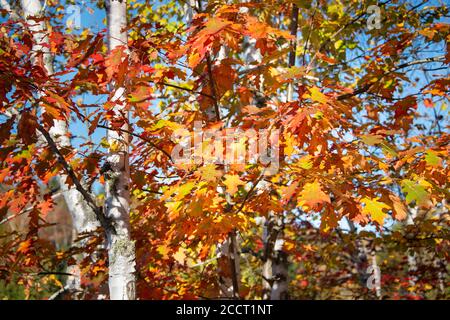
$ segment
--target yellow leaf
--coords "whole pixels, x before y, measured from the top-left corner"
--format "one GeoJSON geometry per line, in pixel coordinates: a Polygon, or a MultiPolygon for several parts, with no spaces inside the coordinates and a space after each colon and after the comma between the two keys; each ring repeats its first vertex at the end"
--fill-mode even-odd
{"type": "Polygon", "coordinates": [[[311,155],[307,155],[299,159],[299,166],[303,169],[307,170],[312,168],[313,164],[312,160],[312,156],[311,155]]]}
{"type": "Polygon", "coordinates": [[[173,256],[174,259],[181,264],[183,264],[184,265],[186,257],[185,250],[186,249],[180,248],[179,249],[173,256]]]}
{"type": "Polygon", "coordinates": [[[377,222],[379,225],[383,225],[385,217],[388,215],[382,211],[384,210],[382,209],[390,209],[390,207],[386,204],[382,202],[378,202],[379,198],[371,199],[367,197],[364,197],[361,201],[364,205],[363,212],[366,214],[371,216],[372,220],[377,222]]]}
{"type": "Polygon", "coordinates": [[[208,181],[216,181],[218,177],[221,177],[222,175],[221,171],[217,170],[216,169],[216,165],[214,164],[208,164],[204,166],[202,166],[199,170],[199,174],[203,180],[208,181]]]}
{"type": "Polygon", "coordinates": [[[285,138],[284,154],[289,157],[293,154],[295,150],[294,145],[295,141],[293,135],[291,134],[287,134],[285,138]]]}
{"type": "Polygon", "coordinates": [[[225,179],[224,183],[226,187],[227,191],[230,195],[234,195],[238,190],[238,186],[243,185],[246,183],[239,179],[239,176],[237,175],[227,175],[225,179]]]}
{"type": "Polygon", "coordinates": [[[168,246],[164,244],[165,245],[162,245],[158,246],[157,250],[159,254],[161,254],[163,259],[166,260],[169,258],[168,254],[170,250],[168,246]]]}
{"type": "Polygon", "coordinates": [[[113,140],[111,144],[110,142],[110,151],[112,152],[116,152],[120,151],[121,143],[115,140],[114,141],[113,140]]]}
{"type": "Polygon", "coordinates": [[[313,87],[309,89],[310,93],[309,97],[313,100],[320,103],[325,104],[326,104],[328,100],[327,96],[320,92],[320,91],[317,87],[313,87]]]}
{"type": "Polygon", "coordinates": [[[383,137],[380,135],[363,135],[362,137],[361,135],[361,140],[366,144],[372,146],[383,142],[383,137]]]}

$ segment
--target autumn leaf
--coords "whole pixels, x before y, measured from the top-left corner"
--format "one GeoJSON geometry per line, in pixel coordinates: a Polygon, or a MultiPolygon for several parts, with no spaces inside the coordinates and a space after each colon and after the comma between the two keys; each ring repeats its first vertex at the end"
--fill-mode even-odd
{"type": "Polygon", "coordinates": [[[308,170],[312,168],[313,167],[312,156],[308,155],[306,155],[298,160],[298,165],[303,169],[308,170]]]}
{"type": "Polygon", "coordinates": [[[326,193],[322,191],[321,186],[318,180],[313,181],[315,182],[305,184],[302,189],[297,200],[298,200],[298,204],[308,210],[319,210],[322,204],[327,203],[331,203],[330,197],[326,193]]]}
{"type": "Polygon", "coordinates": [[[34,143],[37,139],[36,134],[37,122],[36,116],[29,112],[24,112],[21,117],[19,121],[18,128],[18,133],[19,137],[23,139],[23,140],[26,144],[30,144],[34,143]]]}
{"type": "Polygon", "coordinates": [[[308,97],[312,99],[314,101],[318,102],[322,104],[326,104],[328,101],[329,100],[327,96],[322,93],[317,87],[313,87],[309,89],[310,93],[305,96],[308,97]]]}
{"type": "Polygon", "coordinates": [[[24,254],[27,254],[30,250],[32,246],[32,239],[28,239],[26,240],[21,242],[18,247],[17,252],[24,254]]]}
{"type": "Polygon", "coordinates": [[[379,198],[371,199],[367,197],[364,197],[360,202],[364,204],[363,211],[364,213],[370,216],[373,221],[376,221],[381,227],[384,223],[384,219],[385,219],[387,215],[383,210],[391,208],[386,204],[382,202],[378,202],[379,198]]]}
{"type": "Polygon", "coordinates": [[[150,99],[152,97],[151,95],[152,91],[151,87],[142,85],[136,87],[134,91],[129,95],[129,101],[133,103],[136,103],[143,102],[150,99]]]}
{"type": "Polygon", "coordinates": [[[436,167],[440,166],[442,162],[442,158],[438,157],[436,153],[431,150],[426,151],[425,160],[429,165],[436,167]]]}
{"type": "Polygon", "coordinates": [[[370,146],[373,146],[379,144],[383,142],[383,137],[380,135],[363,135],[362,137],[361,135],[361,140],[366,144],[370,146]]]}
{"type": "Polygon", "coordinates": [[[282,203],[287,204],[289,201],[295,193],[297,189],[298,185],[298,182],[293,182],[292,184],[286,187],[282,187],[280,191],[282,198],[282,203]]]}
{"type": "Polygon", "coordinates": [[[418,183],[408,179],[405,179],[401,181],[402,190],[406,195],[406,202],[409,204],[415,201],[418,205],[424,205],[427,201],[429,197],[429,195],[424,186],[418,183]]]}
{"type": "Polygon", "coordinates": [[[187,196],[196,185],[194,182],[190,182],[186,183],[181,185],[182,186],[177,187],[171,191],[175,192],[175,198],[176,200],[180,200],[187,196]]]}
{"type": "Polygon", "coordinates": [[[11,134],[11,130],[13,126],[15,118],[16,117],[13,117],[9,119],[4,123],[1,123],[0,126],[0,144],[1,144],[9,138],[11,134]]]}
{"type": "Polygon", "coordinates": [[[400,220],[404,220],[407,216],[407,212],[408,212],[406,207],[401,200],[397,196],[393,195],[389,195],[389,197],[391,200],[393,204],[393,215],[395,219],[400,220]]]}
{"type": "Polygon", "coordinates": [[[213,35],[219,32],[226,27],[231,24],[229,21],[226,21],[220,18],[212,17],[206,22],[205,27],[202,31],[204,33],[208,35],[213,35]]]}
{"type": "Polygon", "coordinates": [[[173,255],[173,258],[179,263],[183,265],[185,262],[186,258],[185,249],[181,248],[179,248],[177,252],[173,255]]]}
{"type": "Polygon", "coordinates": [[[434,106],[434,104],[432,100],[430,99],[424,99],[424,103],[425,107],[429,108],[433,108],[434,106]]]}
{"type": "Polygon", "coordinates": [[[159,245],[157,248],[157,252],[163,257],[161,258],[165,260],[169,259],[169,255],[170,249],[167,245],[163,244],[164,245],[159,245]]]}
{"type": "Polygon", "coordinates": [[[209,182],[213,181],[217,181],[218,178],[222,176],[222,172],[221,171],[216,169],[216,165],[214,164],[208,164],[199,168],[198,174],[201,178],[202,179],[209,182]]]}
{"type": "Polygon", "coordinates": [[[302,67],[298,67],[294,66],[285,70],[285,72],[281,73],[279,77],[280,77],[280,80],[284,81],[288,80],[302,77],[305,73],[305,69],[302,67]]]}
{"type": "Polygon", "coordinates": [[[240,179],[239,177],[240,176],[232,174],[234,175],[226,175],[224,182],[223,182],[226,187],[227,192],[231,195],[233,195],[238,191],[238,187],[245,184],[246,183],[241,180],[240,179]]]}
{"type": "Polygon", "coordinates": [[[317,55],[319,59],[329,63],[330,64],[336,64],[337,62],[337,60],[333,58],[321,53],[317,53],[317,55]]]}

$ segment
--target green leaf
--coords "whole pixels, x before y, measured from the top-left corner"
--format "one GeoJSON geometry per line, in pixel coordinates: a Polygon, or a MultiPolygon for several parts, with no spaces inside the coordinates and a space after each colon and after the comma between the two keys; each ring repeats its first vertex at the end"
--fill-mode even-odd
{"type": "Polygon", "coordinates": [[[425,160],[429,165],[434,166],[439,166],[441,162],[441,158],[436,155],[436,153],[430,150],[428,151],[427,151],[425,156],[425,160]]]}
{"type": "Polygon", "coordinates": [[[424,204],[428,199],[428,193],[423,185],[420,184],[414,181],[406,179],[404,179],[401,183],[403,192],[406,193],[406,202],[409,204],[413,202],[414,201],[419,205],[424,204]]]}

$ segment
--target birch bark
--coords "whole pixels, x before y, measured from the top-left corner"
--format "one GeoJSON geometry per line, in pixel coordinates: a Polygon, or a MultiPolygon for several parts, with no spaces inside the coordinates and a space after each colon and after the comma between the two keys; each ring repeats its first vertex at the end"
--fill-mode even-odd
{"type": "MultiPolygon", "coordinates": [[[[407,255],[408,267],[409,281],[409,285],[411,288],[415,288],[417,280],[417,275],[416,277],[417,269],[417,258],[415,253],[413,249],[409,249],[407,255]]],[[[408,214],[406,224],[409,225],[414,225],[414,220],[417,216],[418,210],[418,208],[412,208],[408,214]]]]}
{"type": "MultiPolygon", "coordinates": [[[[107,160],[108,171],[105,173],[106,189],[105,214],[112,221],[114,228],[107,231],[107,245],[109,261],[109,280],[110,300],[134,300],[136,295],[135,284],[135,243],[131,240],[129,219],[130,211],[130,201],[129,184],[130,180],[129,161],[129,136],[113,130],[108,130],[107,137],[110,148],[107,160]]],[[[127,34],[126,30],[127,22],[127,0],[107,0],[108,41],[109,49],[111,51],[122,45],[127,51],[127,34]]],[[[112,100],[115,104],[113,111],[118,120],[125,116],[123,129],[128,130],[128,113],[125,102],[125,88],[120,87],[115,90],[112,100]]]]}
{"type": "MultiPolygon", "coordinates": [[[[33,34],[34,44],[32,49],[33,53],[32,59],[35,60],[38,54],[42,54],[44,66],[50,77],[54,71],[52,58],[48,41],[47,28],[44,21],[36,21],[30,17],[38,17],[44,13],[40,0],[21,0],[20,2],[24,17],[27,22],[27,26],[33,34]]],[[[100,226],[92,209],[86,202],[81,194],[74,186],[70,187],[66,184],[67,177],[66,173],[60,176],[60,187],[64,198],[72,218],[74,239],[79,234],[93,231],[100,226]]],[[[68,127],[66,121],[62,120],[54,120],[54,123],[49,132],[59,148],[71,148],[71,143],[68,134],[68,127]]],[[[68,268],[67,272],[73,274],[67,280],[67,290],[80,291],[81,287],[80,271],[77,264],[68,268]]],[[[2,0],[2,5],[10,8],[6,0],[2,0]]],[[[78,257],[78,262],[84,257],[78,257]]]]}

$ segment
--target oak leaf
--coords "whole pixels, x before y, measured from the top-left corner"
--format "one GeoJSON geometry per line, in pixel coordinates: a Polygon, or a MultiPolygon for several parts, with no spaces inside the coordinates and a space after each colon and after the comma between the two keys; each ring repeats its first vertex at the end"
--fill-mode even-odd
{"type": "Polygon", "coordinates": [[[365,197],[360,201],[364,204],[363,211],[363,212],[371,217],[373,221],[376,221],[379,225],[383,225],[385,219],[387,215],[383,210],[386,209],[390,209],[390,207],[386,204],[382,202],[378,202],[379,198],[371,199],[367,197],[365,197]]]}
{"type": "Polygon", "coordinates": [[[298,204],[303,207],[310,210],[319,210],[322,204],[327,203],[331,203],[330,197],[326,193],[322,191],[321,186],[318,180],[313,181],[315,182],[305,184],[298,198],[298,204]]]}

